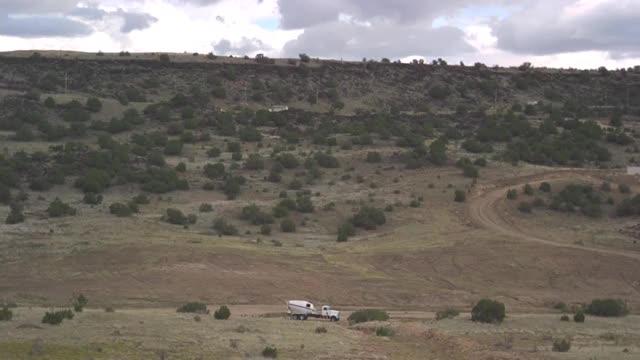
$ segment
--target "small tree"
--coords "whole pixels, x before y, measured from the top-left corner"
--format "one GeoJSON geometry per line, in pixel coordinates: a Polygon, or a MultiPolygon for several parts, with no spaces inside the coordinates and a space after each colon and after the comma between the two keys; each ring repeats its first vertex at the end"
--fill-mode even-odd
{"type": "Polygon", "coordinates": [[[10,212],[7,217],[5,221],[6,224],[11,225],[22,223],[24,222],[25,218],[24,213],[23,215],[22,207],[20,204],[16,203],[12,203],[10,206],[10,212]]]}
{"type": "Polygon", "coordinates": [[[77,312],[82,312],[84,308],[88,303],[88,299],[82,294],[78,294],[80,295],[74,297],[74,311],[77,312]]]}
{"type": "Polygon", "coordinates": [[[98,98],[92,97],[87,100],[86,104],[86,108],[90,111],[95,113],[100,112],[103,106],[101,101],[98,98]]]}
{"type": "Polygon", "coordinates": [[[571,349],[571,344],[570,340],[566,339],[555,339],[552,348],[553,353],[554,352],[567,352],[571,349]]]}
{"type": "Polygon", "coordinates": [[[301,62],[306,63],[310,62],[311,58],[305,53],[300,53],[299,56],[301,62]]]}
{"type": "Polygon", "coordinates": [[[509,189],[507,193],[507,199],[512,200],[513,200],[517,199],[518,195],[518,193],[516,189],[509,189]]]}
{"type": "Polygon", "coordinates": [[[165,221],[171,224],[178,225],[185,225],[189,222],[187,218],[181,210],[173,208],[170,208],[166,210],[166,215],[164,218],[165,221]]]}
{"type": "Polygon", "coordinates": [[[278,357],[278,351],[276,347],[274,346],[267,346],[263,349],[262,354],[262,356],[266,358],[272,358],[274,359],[278,357]]]}
{"type": "Polygon", "coordinates": [[[337,241],[340,242],[344,242],[348,241],[348,238],[356,235],[356,229],[354,225],[350,222],[347,221],[342,224],[338,227],[337,241]]]}
{"type": "Polygon", "coordinates": [[[199,207],[199,211],[205,213],[214,211],[213,210],[213,208],[211,204],[207,203],[202,203],[199,207]]]}
{"type": "Polygon", "coordinates": [[[217,235],[233,236],[238,234],[238,232],[237,228],[233,225],[229,223],[224,219],[223,218],[219,218],[214,221],[213,225],[213,229],[219,234],[217,235]]]}
{"type": "Polygon", "coordinates": [[[206,304],[198,302],[189,302],[179,307],[176,311],[180,313],[190,313],[207,314],[210,312],[209,311],[206,304]]]}
{"type": "Polygon", "coordinates": [[[457,202],[465,202],[466,200],[466,194],[464,191],[460,190],[456,190],[454,194],[454,201],[457,202]]]}
{"type": "Polygon", "coordinates": [[[13,316],[13,312],[10,310],[8,306],[3,306],[0,310],[0,321],[11,321],[11,320],[13,316]]]}
{"type": "Polygon", "coordinates": [[[281,231],[287,233],[291,233],[296,232],[296,223],[289,219],[285,219],[281,221],[280,225],[281,231]]]}
{"type": "Polygon", "coordinates": [[[218,320],[228,320],[231,314],[230,310],[226,305],[222,305],[219,309],[214,312],[214,318],[218,320]]]}
{"type": "Polygon", "coordinates": [[[532,186],[529,184],[525,184],[523,188],[523,191],[526,195],[531,196],[534,194],[534,190],[532,186]]]}
{"type": "Polygon", "coordinates": [[[76,216],[77,210],[69,205],[65,203],[57,197],[50,204],[47,210],[48,215],[53,218],[71,216],[76,216]]]}
{"type": "Polygon", "coordinates": [[[583,323],[585,320],[585,315],[583,311],[582,310],[578,310],[574,316],[573,318],[576,323],[583,323]]]}
{"type": "Polygon", "coordinates": [[[595,299],[587,306],[585,312],[591,315],[605,317],[619,317],[626,316],[629,312],[629,310],[626,303],[619,299],[595,299]]]}
{"type": "Polygon", "coordinates": [[[544,182],[540,184],[539,189],[540,191],[548,193],[551,192],[552,188],[551,189],[551,184],[547,182],[544,182]]]}
{"type": "Polygon", "coordinates": [[[472,321],[476,322],[487,323],[500,323],[504,320],[506,313],[504,304],[500,302],[488,299],[482,299],[474,306],[471,313],[472,317],[472,321]]]}

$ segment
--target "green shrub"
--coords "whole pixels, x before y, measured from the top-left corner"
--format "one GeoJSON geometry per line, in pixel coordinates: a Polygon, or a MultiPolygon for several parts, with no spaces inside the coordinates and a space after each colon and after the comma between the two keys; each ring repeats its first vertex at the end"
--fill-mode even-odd
{"type": "Polygon", "coordinates": [[[479,158],[475,160],[473,164],[480,167],[486,167],[487,165],[487,160],[484,158],[479,158]]]}
{"type": "Polygon", "coordinates": [[[583,311],[582,310],[578,310],[574,316],[573,318],[574,322],[579,323],[583,323],[585,320],[585,315],[583,311]]]}
{"type": "Polygon", "coordinates": [[[11,320],[13,316],[13,312],[10,310],[8,306],[3,306],[0,310],[0,321],[11,321],[11,320]]]}
{"type": "Polygon", "coordinates": [[[521,202],[518,206],[518,210],[523,213],[527,213],[528,214],[532,212],[533,207],[532,207],[531,203],[527,202],[521,202]]]}
{"type": "Polygon", "coordinates": [[[181,154],[183,149],[183,144],[181,140],[169,140],[166,144],[164,150],[164,154],[166,155],[173,156],[177,156],[181,154]]]}
{"type": "Polygon", "coordinates": [[[86,204],[93,205],[97,205],[103,202],[103,197],[101,194],[88,192],[90,193],[85,193],[84,197],[83,198],[83,202],[86,204]]]}
{"type": "Polygon", "coordinates": [[[176,165],[175,170],[176,172],[183,173],[187,171],[187,168],[185,163],[183,162],[181,162],[176,165]]]}
{"type": "Polygon", "coordinates": [[[265,224],[261,226],[260,232],[261,234],[266,236],[271,234],[272,230],[270,225],[266,224],[265,224]]]}
{"type": "Polygon", "coordinates": [[[571,349],[571,344],[570,340],[566,339],[557,339],[553,341],[552,351],[555,352],[567,352],[571,349]]]}
{"type": "Polygon", "coordinates": [[[205,176],[206,176],[211,179],[216,179],[222,177],[226,172],[225,167],[223,163],[218,163],[214,164],[206,164],[203,169],[204,171],[205,176]]]}
{"type": "Polygon", "coordinates": [[[451,319],[456,317],[459,315],[459,311],[455,309],[449,308],[446,309],[441,311],[436,312],[436,320],[451,319]]]}
{"type": "Polygon", "coordinates": [[[242,209],[241,214],[241,218],[252,223],[250,224],[257,225],[270,224],[274,222],[273,215],[263,212],[255,203],[250,205],[246,206],[242,209]]]}
{"type": "Polygon", "coordinates": [[[631,190],[629,186],[625,184],[619,184],[618,187],[619,192],[623,194],[627,194],[631,193],[631,190]]]}
{"type": "Polygon", "coordinates": [[[46,312],[42,319],[42,323],[53,325],[58,325],[62,323],[66,319],[71,320],[74,316],[73,312],[69,309],[64,310],[46,312]]]}
{"type": "Polygon", "coordinates": [[[544,182],[540,184],[539,189],[540,191],[548,193],[551,192],[552,188],[550,183],[546,182],[544,182]]]}
{"type": "Polygon", "coordinates": [[[525,184],[523,188],[523,191],[526,195],[531,196],[534,194],[534,188],[529,184],[525,184]]]}
{"type": "Polygon", "coordinates": [[[5,221],[5,224],[12,225],[23,223],[25,219],[21,205],[17,203],[14,203],[10,205],[10,211],[5,221]]]}
{"type": "Polygon", "coordinates": [[[118,217],[129,217],[138,212],[137,204],[133,203],[125,204],[117,202],[112,204],[111,204],[109,208],[111,214],[115,215],[118,217]]]}
{"type": "Polygon", "coordinates": [[[69,205],[63,202],[57,196],[49,205],[47,212],[50,217],[54,218],[70,216],[74,216],[77,214],[77,210],[69,205]]]}
{"type": "Polygon", "coordinates": [[[296,223],[289,219],[285,219],[281,221],[280,226],[281,231],[287,233],[291,233],[296,232],[296,223]]]}
{"type": "Polygon", "coordinates": [[[212,147],[214,148],[210,148],[207,152],[208,157],[212,158],[216,158],[220,156],[221,154],[221,150],[218,148],[216,147],[212,147]]]}
{"type": "Polygon", "coordinates": [[[325,327],[321,326],[317,327],[316,326],[315,333],[320,334],[327,333],[327,329],[325,327]]]}
{"type": "Polygon", "coordinates": [[[376,336],[380,336],[387,337],[393,336],[394,332],[391,328],[387,327],[377,327],[376,330],[376,336]]]}
{"type": "Polygon", "coordinates": [[[314,155],[314,159],[320,167],[327,168],[338,168],[339,166],[339,162],[336,157],[333,156],[327,153],[317,153],[314,155]]]}
{"type": "Polygon", "coordinates": [[[455,190],[454,195],[454,201],[457,202],[465,202],[466,200],[466,193],[462,190],[455,190]]]}
{"type": "Polygon", "coordinates": [[[340,242],[344,242],[348,241],[348,238],[356,235],[356,229],[354,225],[350,222],[344,222],[338,227],[337,236],[337,241],[340,242]]]}
{"type": "Polygon", "coordinates": [[[233,225],[229,223],[224,219],[223,218],[219,218],[214,221],[213,225],[213,229],[217,232],[218,235],[233,236],[238,234],[238,232],[237,228],[233,225]]]}
{"type": "Polygon", "coordinates": [[[86,108],[90,111],[95,113],[100,112],[102,108],[102,104],[100,100],[98,98],[92,97],[87,100],[86,104],[86,108]]]}
{"type": "Polygon", "coordinates": [[[74,302],[73,304],[75,313],[76,312],[82,312],[84,308],[88,304],[88,300],[83,294],[79,294],[79,295],[74,297],[74,302]]]}
{"type": "Polygon", "coordinates": [[[274,346],[267,346],[263,349],[262,354],[262,356],[266,358],[272,358],[274,359],[278,357],[278,351],[276,347],[274,346]]]}
{"type": "Polygon", "coordinates": [[[472,165],[468,165],[463,167],[463,174],[465,177],[472,178],[477,178],[479,177],[479,173],[478,168],[472,165]]]}
{"type": "Polygon", "coordinates": [[[570,321],[570,319],[568,315],[562,315],[560,319],[562,321],[566,322],[570,321]]]}
{"type": "Polygon", "coordinates": [[[623,300],[617,299],[595,299],[586,307],[585,312],[590,315],[605,317],[619,317],[626,316],[629,312],[627,305],[623,300]]]}
{"type": "Polygon", "coordinates": [[[188,222],[187,216],[185,216],[183,212],[181,210],[173,208],[170,208],[166,210],[166,214],[163,220],[171,224],[178,225],[186,225],[188,222]]]}
{"type": "Polygon", "coordinates": [[[506,313],[504,304],[500,302],[488,299],[482,299],[474,306],[471,313],[472,317],[472,321],[476,322],[487,323],[501,323],[504,319],[506,313]]]}
{"type": "Polygon", "coordinates": [[[150,201],[148,197],[144,194],[140,194],[140,195],[135,196],[132,201],[134,203],[140,205],[145,205],[150,203],[150,201]]]}
{"type": "Polygon", "coordinates": [[[206,304],[198,302],[189,302],[179,307],[176,311],[180,313],[190,313],[207,314],[210,312],[209,311],[206,304]]]}
{"type": "Polygon", "coordinates": [[[509,189],[507,193],[507,199],[512,200],[513,200],[517,199],[518,195],[518,193],[516,189],[509,189]]]}
{"type": "Polygon", "coordinates": [[[222,305],[219,309],[214,312],[214,318],[218,320],[228,320],[231,315],[230,309],[225,305],[222,305]]]}
{"type": "Polygon", "coordinates": [[[362,310],[358,310],[353,312],[348,318],[348,320],[351,325],[361,323],[373,321],[386,321],[390,318],[386,311],[377,309],[364,309],[362,310]]]}
{"type": "Polygon", "coordinates": [[[276,160],[279,163],[285,168],[288,169],[294,169],[299,167],[300,166],[300,162],[295,155],[294,155],[290,153],[285,153],[280,155],[279,155],[276,160]]]}
{"type": "Polygon", "coordinates": [[[245,162],[244,167],[244,168],[248,170],[263,170],[264,168],[264,162],[262,158],[259,154],[251,154],[251,156],[250,154],[245,162]]]}
{"type": "Polygon", "coordinates": [[[262,140],[262,135],[255,127],[249,126],[241,128],[238,132],[238,136],[241,141],[246,142],[258,142],[262,140]]]}
{"type": "Polygon", "coordinates": [[[362,206],[356,214],[352,215],[351,222],[355,227],[365,228],[363,229],[372,230],[379,226],[386,224],[386,217],[383,210],[368,206],[362,206]]]}
{"type": "Polygon", "coordinates": [[[368,152],[366,158],[366,162],[371,163],[379,163],[382,161],[382,157],[380,153],[379,152],[371,151],[373,152],[368,152]]]}
{"type": "Polygon", "coordinates": [[[213,208],[211,204],[207,203],[202,203],[199,207],[199,211],[205,213],[214,211],[213,210],[213,208]]]}

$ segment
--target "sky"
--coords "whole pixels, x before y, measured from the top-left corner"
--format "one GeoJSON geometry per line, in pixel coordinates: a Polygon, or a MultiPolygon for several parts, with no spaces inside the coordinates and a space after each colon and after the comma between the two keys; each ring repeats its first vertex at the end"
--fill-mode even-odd
{"type": "Polygon", "coordinates": [[[442,58],[451,63],[459,62],[509,66],[530,62],[537,66],[573,68],[619,68],[640,65],[640,0],[259,0],[0,0],[0,51],[21,50],[68,50],[92,52],[212,52],[219,55],[254,56],[259,53],[272,57],[296,57],[303,52],[313,57],[352,60],[389,58],[406,62],[416,58],[432,59],[442,58]]]}

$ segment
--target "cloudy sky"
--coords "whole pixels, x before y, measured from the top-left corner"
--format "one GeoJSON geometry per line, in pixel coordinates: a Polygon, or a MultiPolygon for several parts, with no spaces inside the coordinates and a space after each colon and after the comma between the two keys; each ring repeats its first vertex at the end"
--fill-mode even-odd
{"type": "Polygon", "coordinates": [[[133,52],[192,52],[241,55],[265,54],[274,57],[296,57],[301,51],[314,57],[358,60],[363,58],[380,59],[443,58],[451,62],[515,65],[528,61],[540,66],[594,68],[602,65],[612,68],[640,65],[640,0],[86,0],[0,0],[0,51],[31,49],[54,49],[114,52],[125,50],[133,52]]]}

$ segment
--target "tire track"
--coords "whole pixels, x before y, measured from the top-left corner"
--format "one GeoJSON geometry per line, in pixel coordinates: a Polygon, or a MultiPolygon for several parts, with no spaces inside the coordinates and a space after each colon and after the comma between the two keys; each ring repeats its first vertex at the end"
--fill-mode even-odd
{"type": "Polygon", "coordinates": [[[528,234],[523,232],[507,222],[500,214],[496,207],[498,201],[506,197],[506,194],[509,189],[527,184],[534,184],[546,181],[571,180],[579,179],[594,182],[598,180],[598,175],[607,174],[600,171],[588,170],[579,170],[574,169],[558,171],[516,179],[516,183],[512,183],[507,186],[500,187],[496,189],[489,190],[476,196],[470,201],[467,207],[467,212],[469,216],[476,225],[513,238],[528,242],[536,243],[544,245],[590,252],[605,255],[624,257],[636,260],[640,260],[640,254],[600,248],[588,247],[578,245],[561,243],[528,234]]]}

